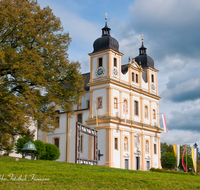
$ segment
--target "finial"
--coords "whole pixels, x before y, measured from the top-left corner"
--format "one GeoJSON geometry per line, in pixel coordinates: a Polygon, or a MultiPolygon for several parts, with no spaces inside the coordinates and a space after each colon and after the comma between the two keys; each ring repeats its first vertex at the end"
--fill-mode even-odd
{"type": "Polygon", "coordinates": [[[141,40],[142,38],[142,42],[144,40],[143,35],[144,34],[140,35],[142,36],[141,40]]]}
{"type": "Polygon", "coordinates": [[[107,13],[105,13],[105,19],[107,22],[107,13]]]}

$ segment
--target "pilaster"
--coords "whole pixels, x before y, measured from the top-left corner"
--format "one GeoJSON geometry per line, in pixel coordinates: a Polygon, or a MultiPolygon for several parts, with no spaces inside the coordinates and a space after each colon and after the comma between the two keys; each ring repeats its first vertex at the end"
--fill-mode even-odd
{"type": "Polygon", "coordinates": [[[145,171],[145,142],[144,135],[145,134],[141,133],[141,162],[142,160],[141,165],[141,170],[144,171],[145,171]]]}
{"type": "Polygon", "coordinates": [[[123,153],[124,149],[123,142],[124,144],[123,140],[124,142],[123,132],[124,131],[120,130],[120,168],[123,169],[123,153]]]}
{"type": "Polygon", "coordinates": [[[157,147],[158,145],[158,168],[162,169],[160,168],[162,168],[161,165],[161,158],[160,154],[161,156],[160,143],[160,136],[156,137],[158,138],[158,142],[157,147]]]}
{"type": "Polygon", "coordinates": [[[113,146],[114,142],[113,137],[113,130],[112,128],[108,128],[107,130],[106,128],[106,161],[105,166],[110,167],[114,167],[113,158],[113,146]]]}
{"type": "Polygon", "coordinates": [[[153,158],[154,154],[153,150],[154,152],[153,138],[153,136],[150,136],[150,145],[151,149],[150,147],[151,153],[151,168],[154,167],[154,159],[153,158]]]}
{"type": "Polygon", "coordinates": [[[130,169],[133,170],[134,170],[134,132],[131,131],[130,134],[131,139],[129,140],[131,141],[130,148],[130,165],[131,165],[130,169]]]}
{"type": "Polygon", "coordinates": [[[93,118],[93,105],[94,107],[93,102],[93,91],[90,91],[90,113],[89,117],[90,119],[93,118]]]}

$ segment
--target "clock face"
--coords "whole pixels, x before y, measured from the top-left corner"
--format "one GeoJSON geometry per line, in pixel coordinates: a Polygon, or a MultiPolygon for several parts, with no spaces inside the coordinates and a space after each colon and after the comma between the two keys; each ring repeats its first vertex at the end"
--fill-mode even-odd
{"type": "Polygon", "coordinates": [[[151,89],[154,90],[155,90],[155,84],[151,84],[151,89]]]}
{"type": "Polygon", "coordinates": [[[113,67],[113,75],[114,77],[118,77],[118,72],[119,74],[118,69],[117,67],[113,67]]]}
{"type": "Polygon", "coordinates": [[[105,73],[105,69],[101,66],[97,68],[96,73],[97,78],[98,77],[102,77],[104,74],[105,73]]]}

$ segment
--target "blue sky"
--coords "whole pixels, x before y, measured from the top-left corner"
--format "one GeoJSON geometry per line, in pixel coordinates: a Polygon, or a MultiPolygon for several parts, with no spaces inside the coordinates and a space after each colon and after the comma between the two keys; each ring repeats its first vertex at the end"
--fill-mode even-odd
{"type": "Polygon", "coordinates": [[[133,52],[136,57],[138,54],[138,49],[141,45],[141,34],[144,34],[144,44],[147,48],[147,54],[153,58],[155,63],[155,68],[159,70],[159,94],[162,98],[160,102],[160,113],[164,113],[166,117],[169,133],[162,133],[161,140],[162,142],[183,144],[187,143],[192,144],[196,142],[200,145],[200,18],[200,0],[194,0],[137,0],[132,1],[128,0],[120,1],[103,0],[99,1],[95,0],[87,0],[83,1],[77,0],[37,0],[41,7],[49,6],[53,11],[56,16],[60,18],[65,32],[69,32],[72,39],[68,52],[70,60],[79,61],[82,65],[81,73],[89,72],[89,58],[88,53],[93,52],[93,43],[97,38],[101,36],[101,30],[104,26],[105,20],[105,13],[108,13],[108,25],[111,29],[111,36],[118,40],[120,52],[124,54],[122,58],[122,64],[126,64],[129,56],[132,57],[133,52]]]}

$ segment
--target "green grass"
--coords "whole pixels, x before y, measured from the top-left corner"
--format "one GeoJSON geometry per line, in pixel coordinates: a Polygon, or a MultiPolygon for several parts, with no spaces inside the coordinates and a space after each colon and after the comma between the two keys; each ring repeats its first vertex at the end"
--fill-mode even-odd
{"type": "Polygon", "coordinates": [[[17,162],[15,159],[11,158],[0,157],[0,189],[45,189],[155,189],[200,189],[200,176],[186,175],[166,173],[137,171],[118,169],[104,167],[98,166],[91,166],[67,163],[52,161],[31,160],[21,159],[17,162]],[[25,175],[27,180],[23,181],[11,181],[9,175],[13,175],[13,177],[25,179],[25,175]],[[32,181],[31,176],[35,173],[34,179],[49,179],[49,181],[32,181]],[[4,178],[7,181],[3,181],[4,178]]]}

